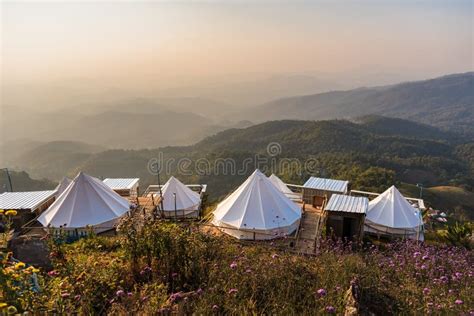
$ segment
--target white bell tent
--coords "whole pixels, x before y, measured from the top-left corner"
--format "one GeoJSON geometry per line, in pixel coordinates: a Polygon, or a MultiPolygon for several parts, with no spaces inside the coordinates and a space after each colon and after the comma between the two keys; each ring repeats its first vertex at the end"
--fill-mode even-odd
{"type": "Polygon", "coordinates": [[[392,186],[370,202],[365,221],[365,231],[371,233],[390,236],[422,240],[424,239],[423,232],[423,223],[420,211],[412,206],[394,186],[392,186]]]}
{"type": "Polygon", "coordinates": [[[63,177],[63,178],[56,188],[55,189],[56,193],[55,195],[57,199],[67,188],[70,184],[71,184],[72,180],[66,177],[63,177]]]}
{"type": "Polygon", "coordinates": [[[274,184],[277,189],[290,199],[295,201],[297,200],[301,200],[302,198],[301,194],[296,193],[290,190],[286,184],[277,176],[275,174],[271,174],[273,175],[269,176],[269,180],[274,184]]]}
{"type": "Polygon", "coordinates": [[[164,216],[168,218],[179,217],[197,217],[201,201],[200,195],[189,188],[173,176],[172,175],[162,188],[163,206],[163,210],[164,216]]]}
{"type": "Polygon", "coordinates": [[[224,200],[219,204],[214,212],[213,224],[220,227],[222,231],[230,235],[239,239],[271,239],[291,234],[298,228],[301,217],[301,208],[289,199],[275,187],[273,183],[262,173],[257,169],[245,182],[224,200]]]}
{"type": "Polygon", "coordinates": [[[84,228],[87,226],[93,227],[95,232],[101,232],[107,230],[112,229],[120,217],[129,212],[129,202],[120,196],[107,186],[100,180],[80,172],[59,197],[49,208],[38,217],[38,221],[44,226],[47,227],[71,229],[84,228]]]}

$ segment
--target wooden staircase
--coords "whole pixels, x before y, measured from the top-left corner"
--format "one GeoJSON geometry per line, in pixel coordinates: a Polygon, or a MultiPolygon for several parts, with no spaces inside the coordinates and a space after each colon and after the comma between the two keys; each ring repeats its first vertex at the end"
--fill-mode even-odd
{"type": "Polygon", "coordinates": [[[295,246],[295,250],[299,253],[304,254],[314,254],[318,243],[321,232],[325,222],[323,214],[324,204],[320,207],[316,208],[312,206],[304,205],[304,211],[302,216],[295,246]]]}

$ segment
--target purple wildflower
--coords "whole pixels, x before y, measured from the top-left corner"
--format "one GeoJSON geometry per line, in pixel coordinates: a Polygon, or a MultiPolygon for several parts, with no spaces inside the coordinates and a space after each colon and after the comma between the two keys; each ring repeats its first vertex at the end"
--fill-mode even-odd
{"type": "Polygon", "coordinates": [[[215,304],[212,306],[212,308],[215,312],[216,311],[219,309],[219,306],[215,304]]]}
{"type": "Polygon", "coordinates": [[[322,288],[317,290],[317,294],[320,296],[325,296],[327,293],[328,292],[324,289],[322,288]]]}
{"type": "Polygon", "coordinates": [[[236,269],[237,268],[237,264],[235,261],[231,263],[230,266],[231,269],[236,269]]]}
{"type": "Polygon", "coordinates": [[[171,294],[170,299],[173,302],[179,301],[182,297],[182,293],[180,292],[175,293],[171,294]]]}
{"type": "Polygon", "coordinates": [[[274,259],[278,258],[278,254],[272,254],[271,258],[272,256],[272,259],[274,259]]]}
{"type": "Polygon", "coordinates": [[[332,306],[326,306],[325,310],[327,311],[325,312],[331,313],[335,313],[335,308],[332,306]]]}
{"type": "Polygon", "coordinates": [[[423,290],[423,294],[426,295],[428,295],[430,293],[430,289],[428,288],[424,288],[423,290]]]}
{"type": "Polygon", "coordinates": [[[123,290],[119,290],[116,292],[116,296],[119,297],[125,296],[125,292],[123,290]]]}
{"type": "Polygon", "coordinates": [[[64,298],[69,298],[70,297],[70,293],[66,292],[62,292],[64,293],[61,293],[61,297],[64,298]]]}
{"type": "Polygon", "coordinates": [[[457,301],[456,299],[454,303],[458,305],[462,305],[464,303],[461,299],[457,299],[457,301]]]}

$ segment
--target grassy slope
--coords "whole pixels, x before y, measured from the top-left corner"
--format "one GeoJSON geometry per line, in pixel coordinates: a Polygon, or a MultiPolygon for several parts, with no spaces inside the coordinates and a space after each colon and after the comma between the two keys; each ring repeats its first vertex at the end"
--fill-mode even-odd
{"type": "MultiPolygon", "coordinates": [[[[456,210],[466,214],[472,219],[474,216],[474,192],[471,192],[459,187],[449,186],[437,186],[423,189],[423,197],[427,204],[438,209],[452,211],[456,210]]],[[[403,194],[412,197],[419,197],[419,188],[414,185],[403,183],[400,188],[403,194]]]]}

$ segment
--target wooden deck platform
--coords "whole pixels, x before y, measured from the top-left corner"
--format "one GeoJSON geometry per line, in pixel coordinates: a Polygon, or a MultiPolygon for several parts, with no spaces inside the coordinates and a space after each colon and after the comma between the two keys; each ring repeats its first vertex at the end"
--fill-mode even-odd
{"type": "Polygon", "coordinates": [[[315,208],[310,205],[305,205],[305,209],[302,217],[295,247],[295,249],[298,253],[307,254],[314,254],[316,247],[318,238],[321,232],[322,218],[322,210],[318,208],[315,208]]]}

